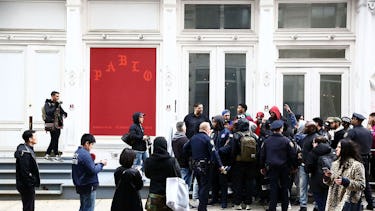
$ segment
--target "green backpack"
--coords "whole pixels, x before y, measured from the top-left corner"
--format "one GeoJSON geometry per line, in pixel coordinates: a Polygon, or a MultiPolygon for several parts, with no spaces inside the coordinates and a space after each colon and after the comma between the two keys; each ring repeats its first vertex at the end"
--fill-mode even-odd
{"type": "Polygon", "coordinates": [[[236,161],[245,162],[252,162],[256,161],[257,143],[255,139],[251,136],[250,132],[236,132],[241,136],[240,141],[240,154],[236,156],[236,161]]]}

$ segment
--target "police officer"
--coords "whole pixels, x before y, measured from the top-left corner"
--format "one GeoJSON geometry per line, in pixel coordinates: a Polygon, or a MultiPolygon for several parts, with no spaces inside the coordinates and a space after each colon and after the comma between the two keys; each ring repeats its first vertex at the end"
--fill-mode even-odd
{"type": "Polygon", "coordinates": [[[281,120],[277,120],[271,123],[270,128],[274,133],[265,140],[261,149],[260,162],[261,168],[261,172],[263,175],[268,174],[270,178],[270,198],[269,211],[275,211],[279,195],[282,197],[282,211],[288,211],[288,198],[289,174],[291,167],[291,160],[294,164],[296,157],[296,152],[293,143],[287,138],[282,135],[284,122],[281,120]],[[279,194],[279,190],[282,192],[279,194]]]}
{"type": "MultiPolygon", "coordinates": [[[[206,211],[207,207],[209,191],[209,171],[211,163],[211,158],[216,156],[213,156],[214,153],[218,158],[218,154],[215,150],[214,146],[211,142],[210,138],[211,130],[210,123],[206,122],[202,122],[199,127],[199,132],[192,137],[189,142],[185,144],[183,149],[184,153],[192,157],[193,165],[194,176],[197,178],[199,190],[198,195],[199,200],[198,211],[206,211]]],[[[220,171],[224,172],[225,171],[219,158],[218,163],[220,171]]]]}
{"type": "Polygon", "coordinates": [[[372,136],[370,131],[364,127],[362,125],[362,121],[366,118],[362,115],[357,113],[353,113],[351,121],[352,126],[353,124],[353,129],[348,131],[347,137],[355,142],[360,146],[360,150],[362,158],[362,162],[364,166],[365,170],[366,187],[365,190],[365,197],[368,204],[366,208],[370,210],[374,209],[373,208],[373,199],[371,193],[371,188],[369,184],[369,166],[370,152],[372,144],[372,136]]]}

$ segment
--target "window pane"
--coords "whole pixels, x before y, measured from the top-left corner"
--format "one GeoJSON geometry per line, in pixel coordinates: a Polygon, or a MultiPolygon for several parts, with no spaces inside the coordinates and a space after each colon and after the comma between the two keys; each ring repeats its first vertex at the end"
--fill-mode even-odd
{"type": "Polygon", "coordinates": [[[341,75],[321,75],[320,78],[320,116],[324,119],[325,119],[330,116],[334,116],[339,117],[341,116],[341,75]]]}
{"type": "Polygon", "coordinates": [[[251,5],[224,5],[224,28],[227,29],[250,29],[251,27],[250,22],[251,24],[251,5]]]}
{"type": "Polygon", "coordinates": [[[225,108],[230,110],[233,115],[237,113],[236,108],[239,103],[245,103],[245,99],[246,77],[246,54],[225,54],[225,108]]]}
{"type": "MultiPolygon", "coordinates": [[[[288,104],[295,114],[299,114],[304,115],[304,75],[284,75],[283,78],[283,104],[288,104]]],[[[286,114],[285,110],[282,114],[286,114]]]]}
{"type": "Polygon", "coordinates": [[[198,102],[203,104],[204,108],[204,111],[208,116],[209,112],[209,74],[210,68],[209,70],[210,61],[208,53],[190,53],[189,56],[189,112],[193,112],[193,105],[198,102]]]}
{"type": "Polygon", "coordinates": [[[185,7],[185,29],[219,29],[220,27],[220,5],[196,5],[186,4],[185,7]]]}
{"type": "Polygon", "coordinates": [[[280,49],[279,52],[279,58],[345,58],[345,49],[280,49]]]}
{"type": "Polygon", "coordinates": [[[323,4],[319,3],[308,4],[288,3],[281,3],[279,5],[278,24],[278,28],[346,28],[347,8],[347,3],[327,3],[323,4]]]}

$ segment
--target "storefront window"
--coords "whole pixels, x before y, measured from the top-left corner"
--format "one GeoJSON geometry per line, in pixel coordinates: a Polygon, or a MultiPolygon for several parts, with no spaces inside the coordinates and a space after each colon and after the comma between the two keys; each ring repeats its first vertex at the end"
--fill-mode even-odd
{"type": "Polygon", "coordinates": [[[320,113],[322,118],[325,119],[330,116],[340,117],[341,115],[341,86],[342,82],[341,75],[321,75],[320,78],[320,113]]]}
{"type": "MultiPolygon", "coordinates": [[[[283,104],[288,104],[295,114],[299,114],[304,115],[304,91],[305,93],[304,84],[304,75],[284,75],[283,80],[283,104]]],[[[282,113],[285,114],[285,112],[282,113]]]]}
{"type": "Polygon", "coordinates": [[[209,115],[209,93],[210,73],[209,75],[210,69],[210,54],[206,53],[190,53],[189,56],[189,112],[193,112],[193,105],[196,103],[202,103],[204,107],[204,113],[209,115]]]}
{"type": "Polygon", "coordinates": [[[185,4],[184,25],[185,29],[251,29],[251,5],[247,4],[245,5],[241,4],[229,5],[202,4],[185,4]]]}
{"type": "Polygon", "coordinates": [[[345,58],[345,49],[280,49],[279,52],[279,58],[345,58]]]}
{"type": "Polygon", "coordinates": [[[232,115],[237,114],[236,108],[239,103],[245,103],[246,79],[246,54],[225,54],[225,108],[230,110],[232,115]]]}
{"type": "Polygon", "coordinates": [[[313,3],[309,4],[297,3],[280,3],[278,6],[278,28],[346,28],[347,24],[346,22],[347,16],[347,3],[313,3]]]}

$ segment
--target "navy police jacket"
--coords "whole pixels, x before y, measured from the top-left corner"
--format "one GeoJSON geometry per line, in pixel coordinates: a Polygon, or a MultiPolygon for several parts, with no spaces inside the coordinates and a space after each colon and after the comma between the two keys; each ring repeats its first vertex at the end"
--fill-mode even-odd
{"type": "Polygon", "coordinates": [[[278,167],[290,165],[295,162],[296,154],[296,152],[293,143],[287,138],[281,134],[277,133],[274,133],[266,139],[261,149],[260,159],[260,163],[262,168],[266,165],[270,166],[271,167],[273,166],[278,167]]]}

